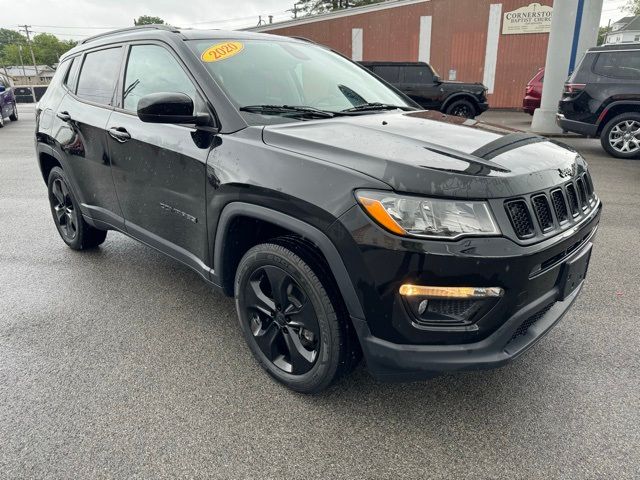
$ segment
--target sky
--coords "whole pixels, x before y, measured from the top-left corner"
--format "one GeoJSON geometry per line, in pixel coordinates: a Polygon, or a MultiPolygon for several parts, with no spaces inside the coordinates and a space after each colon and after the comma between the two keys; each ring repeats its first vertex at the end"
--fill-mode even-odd
{"type": "MultiPolygon", "coordinates": [[[[119,0],[0,0],[0,28],[17,29],[18,25],[30,24],[35,33],[45,32],[52,33],[62,39],[81,39],[101,32],[133,25],[133,19],[145,14],[159,16],[172,25],[187,28],[208,28],[235,29],[257,25],[259,14],[266,20],[268,15],[274,15],[274,21],[291,19],[291,13],[286,10],[291,9],[295,0],[119,0]]],[[[610,19],[612,22],[625,15],[619,10],[628,0],[604,0],[601,25],[607,25],[610,19]]]]}

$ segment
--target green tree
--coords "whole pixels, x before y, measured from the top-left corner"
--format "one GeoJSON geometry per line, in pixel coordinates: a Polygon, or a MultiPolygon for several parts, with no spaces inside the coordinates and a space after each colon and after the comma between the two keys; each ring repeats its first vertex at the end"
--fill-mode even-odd
{"type": "Polygon", "coordinates": [[[599,27],[598,38],[597,45],[603,45],[605,42],[607,33],[609,33],[611,29],[609,26],[605,26],[607,27],[599,27]]]}
{"type": "Polygon", "coordinates": [[[134,25],[137,26],[141,25],[158,24],[165,24],[165,22],[162,18],[154,16],[144,15],[139,17],[137,18],[139,19],[134,19],[134,25]]]}
{"type": "MultiPolygon", "coordinates": [[[[66,40],[62,41],[52,34],[41,33],[32,38],[32,46],[37,64],[52,66],[59,61],[60,56],[77,44],[72,40],[66,40]]],[[[6,31],[0,31],[0,63],[7,65],[20,65],[20,52],[22,55],[22,60],[25,65],[32,65],[32,60],[29,48],[25,37],[17,32],[7,33],[13,31],[10,30],[6,31]]]]}
{"type": "Polygon", "coordinates": [[[296,4],[298,12],[305,16],[318,14],[342,9],[362,6],[381,2],[386,0],[301,0],[296,4]]]}
{"type": "Polygon", "coordinates": [[[623,7],[623,11],[625,11],[630,13],[634,15],[640,15],[640,0],[627,0],[627,4],[623,7]]]}
{"type": "Polygon", "coordinates": [[[62,41],[52,34],[42,33],[34,36],[32,45],[37,63],[51,66],[59,61],[59,58],[67,51],[75,46],[77,42],[70,40],[62,41]]]}
{"type": "Polygon", "coordinates": [[[18,57],[18,45],[22,45],[26,44],[26,38],[16,31],[2,28],[0,31],[0,63],[7,65],[17,64],[19,61],[13,61],[13,59],[18,57]]]}

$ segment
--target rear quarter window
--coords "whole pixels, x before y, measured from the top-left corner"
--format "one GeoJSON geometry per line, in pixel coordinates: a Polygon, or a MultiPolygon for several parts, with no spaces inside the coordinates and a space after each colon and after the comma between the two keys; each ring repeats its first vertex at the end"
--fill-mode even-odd
{"type": "Polygon", "coordinates": [[[640,80],[640,50],[628,51],[606,52],[599,53],[597,58],[593,66],[593,71],[595,74],[610,78],[625,80],[640,80]]]}
{"type": "Polygon", "coordinates": [[[64,84],[69,90],[74,91],[79,70],[81,61],[81,56],[73,57],[71,65],[65,77],[64,84]]]}

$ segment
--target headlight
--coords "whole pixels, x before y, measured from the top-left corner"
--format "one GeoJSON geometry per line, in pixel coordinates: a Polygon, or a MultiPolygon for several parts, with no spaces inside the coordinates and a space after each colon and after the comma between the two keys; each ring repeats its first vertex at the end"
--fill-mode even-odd
{"type": "Polygon", "coordinates": [[[390,192],[357,191],[356,196],[359,202],[365,210],[377,223],[393,233],[404,236],[427,237],[453,239],[463,236],[484,236],[499,235],[500,232],[486,202],[460,200],[432,199],[400,195],[390,192]]]}

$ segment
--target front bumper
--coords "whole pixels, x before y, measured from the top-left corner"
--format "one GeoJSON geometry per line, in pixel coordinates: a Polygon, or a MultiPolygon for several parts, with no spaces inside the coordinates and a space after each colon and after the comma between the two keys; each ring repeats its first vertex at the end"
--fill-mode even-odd
{"type": "Polygon", "coordinates": [[[351,218],[344,216],[343,221],[359,243],[360,256],[353,254],[351,258],[361,257],[369,275],[358,280],[361,303],[365,312],[365,319],[351,317],[370,372],[378,379],[403,381],[429,378],[444,372],[498,367],[518,356],[535,343],[559,321],[578,295],[583,283],[569,294],[565,291],[567,265],[574,263],[590,252],[600,218],[601,205],[598,201],[582,222],[551,238],[529,245],[518,245],[504,238],[464,239],[458,242],[431,242],[402,239],[383,233],[368,221],[360,218],[359,209],[353,210],[351,218]],[[506,291],[504,297],[476,316],[472,323],[457,326],[420,323],[398,292],[402,283],[430,285],[501,287],[506,291]]]}
{"type": "Polygon", "coordinates": [[[478,114],[482,113],[488,110],[489,108],[489,104],[486,102],[481,102],[477,104],[477,106],[478,114]]]}
{"type": "Polygon", "coordinates": [[[556,288],[519,311],[505,322],[497,331],[483,340],[472,344],[450,345],[406,345],[396,344],[374,337],[371,333],[366,322],[358,319],[352,319],[361,344],[369,372],[376,378],[383,381],[412,381],[430,378],[447,372],[495,368],[503,365],[520,355],[542,338],[564,315],[581,291],[583,283],[568,297],[562,301],[553,302],[559,293],[556,288]],[[523,334],[516,335],[523,323],[536,319],[523,334]],[[536,317],[541,311],[545,312],[540,318],[536,317]],[[552,303],[551,309],[544,309],[552,303]]]}
{"type": "Polygon", "coordinates": [[[577,133],[584,136],[593,137],[597,135],[598,126],[594,124],[582,122],[574,120],[570,120],[566,118],[564,114],[556,113],[556,122],[559,127],[564,131],[572,132],[577,133]]]}

